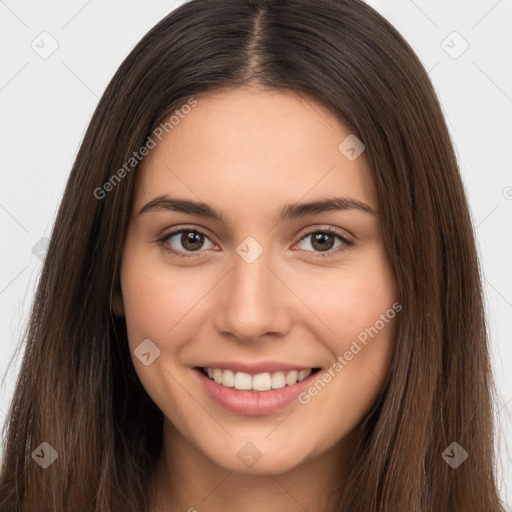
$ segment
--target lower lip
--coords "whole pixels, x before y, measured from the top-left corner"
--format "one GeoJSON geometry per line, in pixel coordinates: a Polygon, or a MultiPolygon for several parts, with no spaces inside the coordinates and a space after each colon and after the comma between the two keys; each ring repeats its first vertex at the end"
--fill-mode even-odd
{"type": "Polygon", "coordinates": [[[313,373],[303,380],[293,385],[261,392],[242,391],[219,384],[209,378],[199,368],[194,368],[194,372],[198,377],[202,385],[208,394],[220,405],[230,411],[240,414],[251,416],[270,414],[278,411],[289,405],[296,400],[299,394],[305,390],[316,377],[318,372],[313,373]]]}

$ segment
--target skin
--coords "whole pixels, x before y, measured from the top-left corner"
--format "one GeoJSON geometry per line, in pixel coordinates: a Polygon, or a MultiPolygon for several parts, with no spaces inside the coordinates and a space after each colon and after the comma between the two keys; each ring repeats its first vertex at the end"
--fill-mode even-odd
{"type": "Polygon", "coordinates": [[[398,299],[395,278],[384,249],[376,188],[365,153],[350,162],[337,146],[352,132],[320,104],[294,93],[248,87],[197,97],[198,103],[148,154],[137,171],[136,189],[121,265],[121,292],[114,304],[118,314],[125,315],[133,364],[144,387],[164,414],[164,448],[148,487],[155,496],[151,511],[234,511],[259,512],[334,510],[358,434],[357,426],[376,400],[390,366],[396,328],[392,319],[306,406],[296,401],[277,413],[250,417],[231,412],[214,402],[194,377],[192,368],[200,362],[223,359],[253,361],[274,360],[328,369],[365,328],[371,327],[398,299]],[[333,211],[277,222],[277,216],[285,204],[305,202],[337,196],[364,202],[378,213],[374,215],[357,209],[333,211]],[[169,210],[139,212],[149,201],[164,195],[208,203],[222,213],[222,221],[169,210]],[[339,252],[340,239],[322,253],[307,234],[331,228],[354,242],[339,252]],[[180,242],[181,235],[170,237],[160,244],[156,240],[184,226],[206,233],[201,250],[193,252],[180,242]],[[248,235],[254,238],[264,251],[249,265],[235,250],[248,235]],[[132,352],[147,338],[160,348],[160,356],[147,367],[132,352]],[[249,441],[263,454],[255,465],[247,468],[236,454],[249,441]],[[193,257],[179,258],[165,251],[165,244],[193,257]]]}

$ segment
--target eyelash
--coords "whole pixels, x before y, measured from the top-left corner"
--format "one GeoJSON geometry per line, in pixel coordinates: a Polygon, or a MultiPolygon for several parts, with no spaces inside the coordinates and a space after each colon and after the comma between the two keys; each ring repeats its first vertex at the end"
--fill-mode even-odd
{"type": "MultiPolygon", "coordinates": [[[[342,243],[342,245],[335,249],[330,249],[327,251],[304,251],[310,253],[315,253],[309,256],[312,257],[322,257],[320,258],[330,257],[343,251],[353,246],[355,242],[353,242],[333,229],[328,228],[324,229],[317,229],[304,234],[299,241],[300,242],[312,235],[319,233],[327,234],[339,239],[342,243]]],[[[191,232],[200,234],[209,239],[208,235],[202,231],[194,228],[181,228],[171,232],[169,232],[156,241],[165,251],[179,258],[193,258],[202,257],[200,254],[203,250],[193,251],[188,251],[184,252],[175,250],[166,243],[166,240],[175,235],[185,232],[191,232]]]]}

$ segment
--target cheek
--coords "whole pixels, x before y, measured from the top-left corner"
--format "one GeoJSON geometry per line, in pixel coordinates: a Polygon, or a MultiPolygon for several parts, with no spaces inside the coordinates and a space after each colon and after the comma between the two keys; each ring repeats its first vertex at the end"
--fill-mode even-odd
{"type": "Polygon", "coordinates": [[[334,330],[322,339],[332,354],[332,363],[328,370],[319,375],[320,383],[314,383],[302,398],[302,403],[311,405],[318,417],[326,416],[334,420],[325,433],[327,439],[335,438],[339,428],[344,431],[350,431],[371,408],[383,386],[392,358],[396,329],[396,319],[401,309],[398,300],[394,275],[384,258],[374,257],[358,267],[354,266],[342,276],[328,293],[318,293],[315,298],[319,316],[323,315],[324,322],[334,330]]]}
{"type": "Polygon", "coordinates": [[[172,327],[173,319],[169,314],[179,304],[170,293],[166,293],[165,283],[155,280],[154,276],[145,273],[131,272],[128,265],[122,284],[124,309],[129,341],[132,347],[145,338],[156,340],[160,338],[161,334],[172,327]]]}
{"type": "Polygon", "coordinates": [[[330,328],[326,337],[332,351],[339,354],[348,349],[352,341],[359,338],[364,340],[366,334],[376,326],[382,338],[386,337],[391,329],[387,328],[396,314],[392,307],[397,300],[396,283],[393,274],[386,261],[375,257],[368,261],[344,270],[339,276],[331,279],[329,284],[321,288],[310,287],[309,299],[313,309],[324,323],[330,328]]]}
{"type": "Polygon", "coordinates": [[[175,339],[181,339],[176,335],[182,331],[192,335],[195,324],[193,316],[197,315],[198,305],[209,289],[208,283],[203,279],[192,279],[189,272],[172,272],[160,261],[144,258],[133,252],[123,263],[121,278],[124,310],[130,345],[135,345],[144,339],[164,340],[169,336],[175,339]]]}
{"type": "MultiPolygon", "coordinates": [[[[174,384],[173,376],[177,377],[176,370],[181,348],[196,336],[196,331],[202,325],[198,318],[201,310],[200,302],[212,285],[203,279],[191,279],[190,273],[174,272],[159,259],[142,252],[131,251],[128,246],[121,270],[121,281],[124,311],[130,351],[135,370],[143,386],[156,404],[169,417],[177,418],[186,417],[186,406],[183,402],[183,387],[174,384]],[[138,348],[147,338],[159,349],[159,355],[147,366],[137,356],[138,348]]],[[[151,345],[149,349],[152,358],[155,350],[151,345]]]]}

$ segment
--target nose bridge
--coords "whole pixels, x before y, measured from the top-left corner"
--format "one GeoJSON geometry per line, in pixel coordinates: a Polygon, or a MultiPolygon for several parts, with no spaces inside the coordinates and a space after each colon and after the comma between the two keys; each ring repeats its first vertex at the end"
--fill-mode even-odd
{"type": "Polygon", "coordinates": [[[240,339],[247,340],[253,340],[267,333],[278,333],[282,334],[289,328],[289,313],[286,306],[287,301],[285,288],[275,275],[274,263],[270,250],[264,250],[262,246],[249,236],[238,247],[233,259],[233,267],[223,287],[222,296],[217,313],[217,328],[223,332],[230,332],[240,339]]]}

